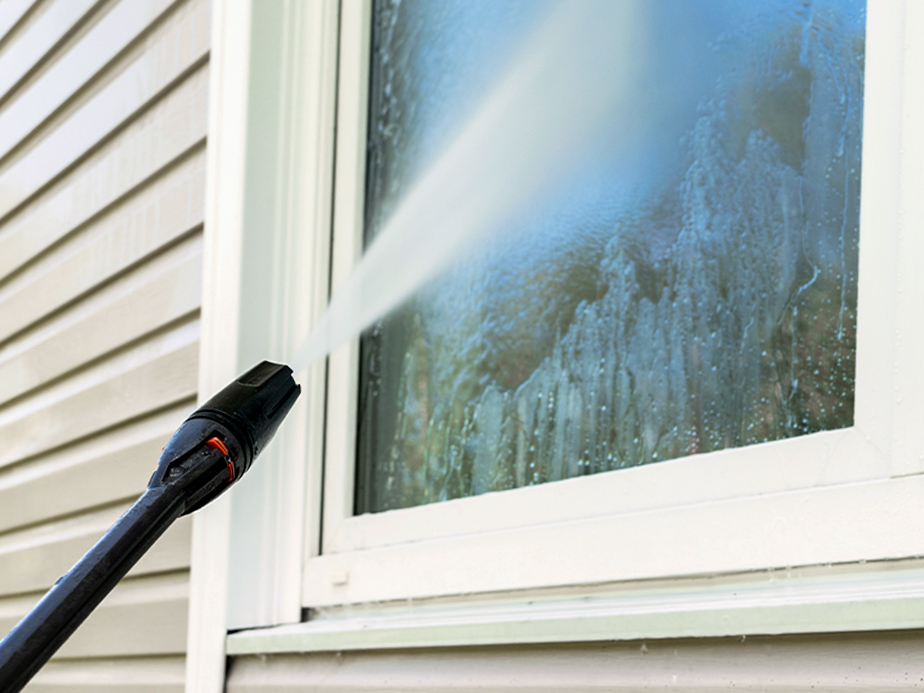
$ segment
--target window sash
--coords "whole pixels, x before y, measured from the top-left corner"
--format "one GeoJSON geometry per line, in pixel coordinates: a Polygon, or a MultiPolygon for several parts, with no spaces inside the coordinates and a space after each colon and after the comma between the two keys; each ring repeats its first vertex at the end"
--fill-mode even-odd
{"type": "MultiPolygon", "coordinates": [[[[924,543],[907,528],[922,520],[912,499],[916,480],[902,478],[924,471],[924,444],[919,425],[903,426],[922,419],[924,405],[908,378],[917,379],[912,340],[895,341],[896,331],[920,334],[922,321],[914,301],[899,292],[899,283],[915,277],[910,251],[921,244],[899,221],[904,189],[921,188],[922,174],[901,153],[903,130],[902,36],[911,8],[872,2],[868,8],[864,120],[855,423],[851,428],[699,455],[635,468],[436,504],[356,517],[352,516],[358,379],[358,340],[334,352],[329,361],[322,555],[307,559],[303,584],[303,606],[316,607],[347,603],[654,578],[914,555],[924,551],[924,543]]],[[[364,194],[371,1],[342,4],[334,223],[333,287],[344,280],[361,254],[364,194]]]]}

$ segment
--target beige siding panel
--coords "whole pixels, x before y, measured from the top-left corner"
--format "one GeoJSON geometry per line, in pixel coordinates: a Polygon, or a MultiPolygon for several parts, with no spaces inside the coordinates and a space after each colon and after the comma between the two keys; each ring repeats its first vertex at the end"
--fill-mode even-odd
{"type": "Polygon", "coordinates": [[[188,572],[166,576],[144,577],[124,581],[111,593],[58,653],[61,658],[181,654],[185,652],[188,606],[188,572]]]}
{"type": "Polygon", "coordinates": [[[163,177],[141,192],[131,203],[119,206],[86,230],[86,243],[50,258],[33,272],[0,289],[0,314],[4,317],[0,329],[0,342],[32,324],[37,320],[93,289],[110,277],[129,268],[165,246],[202,225],[205,178],[205,153],[201,149],[198,154],[183,162],[168,176],[163,177]]]}
{"type": "Polygon", "coordinates": [[[203,142],[207,127],[208,69],[204,66],[103,147],[45,195],[0,228],[0,281],[51,245],[86,223],[92,217],[130,192],[156,173],[203,142]]]}
{"type": "Polygon", "coordinates": [[[77,306],[60,320],[55,321],[37,337],[0,351],[0,403],[16,398],[105,354],[197,311],[200,304],[201,284],[201,239],[198,235],[168,252],[170,263],[160,262],[156,268],[147,267],[105,288],[86,302],[89,306],[77,306]]]}
{"type": "MultiPolygon", "coordinates": [[[[63,659],[89,657],[115,657],[181,654],[185,652],[186,622],[188,607],[188,572],[126,579],[105,599],[59,651],[56,657],[63,659]]],[[[7,632],[40,600],[41,594],[0,600],[0,632],[7,632]]]]}
{"type": "Polygon", "coordinates": [[[44,593],[43,592],[33,594],[4,598],[0,598],[0,632],[7,633],[39,600],[44,593]]]}
{"type": "Polygon", "coordinates": [[[143,107],[152,99],[189,69],[190,65],[201,62],[208,55],[208,0],[188,0],[188,4],[167,22],[156,43],[110,83],[0,175],[0,218],[4,217],[75,162],[91,148],[143,107]]]}
{"type": "Polygon", "coordinates": [[[198,352],[198,322],[186,328],[175,331],[135,351],[155,353],[132,353],[115,357],[99,368],[83,373],[64,384],[14,406],[0,414],[0,440],[5,441],[0,453],[0,467],[17,462],[154,411],[191,398],[195,393],[198,352]]]}
{"type": "MultiPolygon", "coordinates": [[[[0,636],[12,627],[143,492],[166,442],[196,403],[208,94],[210,0],[38,0],[0,0],[0,441],[0,636]]],[[[191,518],[185,517],[169,528],[28,687],[27,691],[175,692],[183,691],[188,606],[191,518]]]]}
{"type": "Polygon", "coordinates": [[[185,676],[185,657],[166,657],[79,661],[71,660],[51,661],[41,670],[24,690],[30,693],[183,693],[185,676]]]}
{"type": "Polygon", "coordinates": [[[144,489],[165,444],[179,425],[195,407],[191,400],[176,407],[42,457],[30,463],[0,471],[0,532],[71,514],[139,495],[144,489]]]}
{"type": "MultiPolygon", "coordinates": [[[[0,537],[0,562],[6,569],[0,573],[0,596],[20,594],[49,589],[94,545],[130,505],[130,503],[28,530],[0,537]]],[[[189,568],[190,556],[190,518],[182,518],[172,525],[131,571],[129,575],[141,575],[176,571],[189,568]]]]}
{"type": "Polygon", "coordinates": [[[18,23],[34,4],[40,0],[4,0],[0,5],[0,42],[4,39],[13,27],[18,23]]]}
{"type": "Polygon", "coordinates": [[[578,693],[628,692],[668,690],[674,693],[711,693],[722,690],[799,693],[811,690],[844,693],[905,691],[918,688],[924,680],[924,634],[916,632],[843,635],[760,637],[743,639],[655,641],[582,646],[441,650],[411,653],[395,652],[240,658],[232,661],[227,693],[285,693],[310,690],[314,693],[365,692],[489,693],[538,691],[578,693]]]}
{"type": "Polygon", "coordinates": [[[174,0],[123,0],[112,9],[73,46],[68,50],[0,114],[0,160],[4,157],[26,136],[48,118],[67,101],[88,81],[96,75],[173,4],[174,0]]]}
{"type": "Polygon", "coordinates": [[[5,47],[0,57],[0,100],[4,99],[10,90],[14,86],[33,69],[36,64],[64,38],[68,35],[96,4],[100,0],[65,0],[52,3],[31,26],[21,32],[5,47]]]}

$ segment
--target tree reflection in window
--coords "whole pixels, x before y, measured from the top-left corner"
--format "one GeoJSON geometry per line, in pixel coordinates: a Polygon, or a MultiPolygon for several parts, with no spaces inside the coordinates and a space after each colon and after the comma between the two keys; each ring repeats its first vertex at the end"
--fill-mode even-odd
{"type": "MultiPolygon", "coordinates": [[[[539,209],[521,215],[508,235],[441,278],[362,337],[356,512],[373,512],[503,490],[853,425],[865,3],[858,0],[775,0],[758,3],[662,0],[645,4],[654,54],[638,58],[646,64],[646,103],[656,104],[632,178],[623,161],[589,172],[539,209]]],[[[539,10],[529,2],[376,0],[374,14],[367,190],[366,235],[370,239],[463,115],[516,35],[527,30],[539,10]]]]}

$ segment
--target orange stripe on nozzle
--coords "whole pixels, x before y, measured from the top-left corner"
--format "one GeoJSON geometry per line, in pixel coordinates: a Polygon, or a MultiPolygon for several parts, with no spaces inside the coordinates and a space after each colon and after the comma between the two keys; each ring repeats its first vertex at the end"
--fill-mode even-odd
{"type": "MultiPolygon", "coordinates": [[[[227,456],[229,452],[225,444],[217,437],[213,437],[207,440],[205,444],[210,447],[218,450],[225,456],[227,456]]],[[[234,478],[234,467],[232,462],[228,460],[228,473],[229,475],[227,481],[230,483],[234,478]]]]}
{"type": "Polygon", "coordinates": [[[223,455],[228,455],[228,449],[224,443],[217,437],[213,437],[206,441],[206,445],[213,448],[221,451],[223,455]]]}

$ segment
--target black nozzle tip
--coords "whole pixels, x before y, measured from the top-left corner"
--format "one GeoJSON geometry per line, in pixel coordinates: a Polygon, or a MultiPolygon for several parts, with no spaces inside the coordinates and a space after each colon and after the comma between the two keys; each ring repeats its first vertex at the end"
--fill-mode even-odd
{"type": "Polygon", "coordinates": [[[264,361],[225,387],[189,416],[174,434],[163,450],[158,467],[149,483],[149,488],[168,487],[183,498],[186,512],[191,512],[205,505],[225,491],[247,471],[254,460],[267,445],[300,394],[300,388],[293,378],[293,372],[288,366],[264,361]]]}
{"type": "Polygon", "coordinates": [[[294,381],[293,372],[287,365],[264,361],[245,373],[207,401],[187,419],[207,419],[223,425],[235,435],[243,452],[243,459],[235,462],[238,477],[248,470],[253,460],[267,445],[300,394],[300,386],[294,381]]]}

